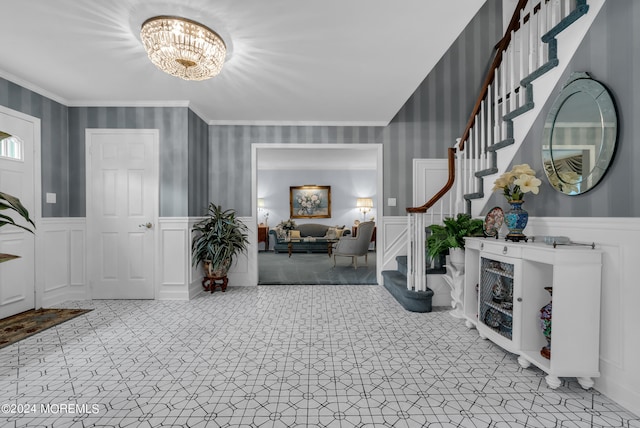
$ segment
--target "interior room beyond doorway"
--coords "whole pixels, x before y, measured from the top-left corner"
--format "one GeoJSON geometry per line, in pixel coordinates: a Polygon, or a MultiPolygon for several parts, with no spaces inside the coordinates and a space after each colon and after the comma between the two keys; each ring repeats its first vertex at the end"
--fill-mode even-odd
{"type": "Polygon", "coordinates": [[[273,284],[281,281],[286,284],[343,284],[348,283],[377,284],[376,246],[372,243],[368,256],[369,263],[365,266],[363,257],[359,262],[359,269],[355,270],[348,259],[338,259],[337,267],[333,269],[333,259],[325,252],[308,252],[295,246],[291,258],[286,251],[282,253],[282,240],[276,241],[276,227],[282,222],[292,220],[297,226],[310,224],[343,228],[351,233],[360,221],[375,219],[381,211],[382,174],[381,146],[374,144],[312,144],[298,145],[254,144],[254,201],[256,220],[258,224],[258,245],[257,270],[258,284],[273,284]],[[320,198],[329,198],[331,206],[323,205],[325,209],[321,214],[301,212],[296,205],[292,188],[310,185],[328,188],[328,192],[320,194],[320,198]],[[370,198],[374,206],[364,212],[356,206],[359,198],[370,198]],[[279,252],[274,251],[275,243],[280,242],[279,252]],[[342,275],[339,271],[348,267],[349,271],[342,275]]]}

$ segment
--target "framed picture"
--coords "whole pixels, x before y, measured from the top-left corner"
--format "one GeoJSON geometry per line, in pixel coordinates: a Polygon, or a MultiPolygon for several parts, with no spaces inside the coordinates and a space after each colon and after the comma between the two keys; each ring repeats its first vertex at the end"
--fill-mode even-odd
{"type": "Polygon", "coordinates": [[[331,218],[331,190],[330,186],[305,185],[303,186],[290,186],[290,218],[331,218]]]}

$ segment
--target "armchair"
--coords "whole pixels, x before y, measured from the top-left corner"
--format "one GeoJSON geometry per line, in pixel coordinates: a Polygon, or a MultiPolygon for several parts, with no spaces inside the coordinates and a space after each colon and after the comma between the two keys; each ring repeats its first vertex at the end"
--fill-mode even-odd
{"type": "Polygon", "coordinates": [[[357,237],[341,237],[337,243],[333,251],[334,267],[336,266],[336,256],[351,257],[354,268],[357,268],[357,259],[360,255],[365,257],[365,264],[367,264],[367,258],[369,245],[371,240],[375,225],[372,221],[359,223],[357,237]]]}

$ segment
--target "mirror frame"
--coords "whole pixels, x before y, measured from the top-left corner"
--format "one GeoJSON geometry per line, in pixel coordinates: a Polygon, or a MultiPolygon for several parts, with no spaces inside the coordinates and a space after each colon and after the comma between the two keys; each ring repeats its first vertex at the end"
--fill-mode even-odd
{"type": "Polygon", "coordinates": [[[573,73],[554,102],[545,121],[542,146],[542,162],[544,171],[551,187],[564,194],[571,196],[583,194],[592,189],[601,181],[612,162],[616,149],[618,133],[618,119],[615,104],[611,95],[605,86],[593,79],[585,72],[573,73]],[[576,93],[583,93],[589,96],[594,102],[600,114],[600,122],[601,140],[594,142],[595,150],[591,150],[595,157],[591,168],[586,174],[582,174],[580,181],[572,182],[563,180],[556,169],[553,152],[554,143],[553,138],[558,117],[566,101],[576,93]]]}

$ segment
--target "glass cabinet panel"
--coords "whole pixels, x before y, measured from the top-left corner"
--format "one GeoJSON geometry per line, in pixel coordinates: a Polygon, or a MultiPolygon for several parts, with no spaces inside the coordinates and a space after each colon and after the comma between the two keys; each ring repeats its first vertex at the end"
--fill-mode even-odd
{"type": "Polygon", "coordinates": [[[479,286],[479,321],[497,333],[509,340],[512,340],[513,334],[513,316],[514,264],[481,257],[481,278],[479,286]]]}

